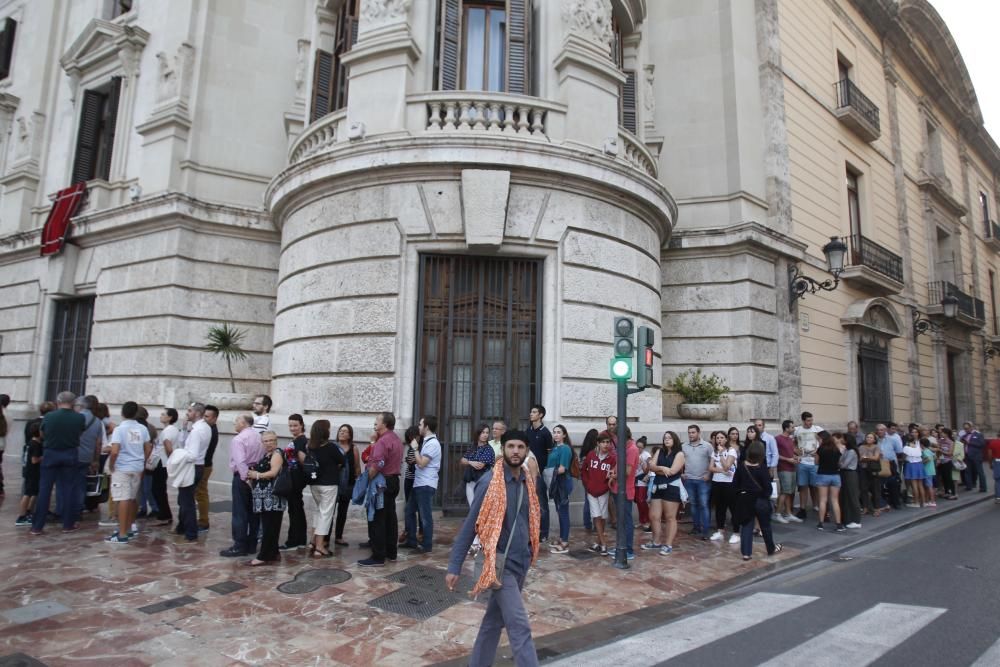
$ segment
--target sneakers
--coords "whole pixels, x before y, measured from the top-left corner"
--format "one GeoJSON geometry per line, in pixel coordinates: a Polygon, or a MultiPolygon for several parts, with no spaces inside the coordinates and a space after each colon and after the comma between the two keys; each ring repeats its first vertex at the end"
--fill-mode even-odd
{"type": "Polygon", "coordinates": [[[356,562],[361,567],[384,567],[384,561],[373,559],[375,558],[367,558],[356,562]]]}
{"type": "Polygon", "coordinates": [[[26,526],[32,526],[32,519],[25,515],[17,517],[14,525],[19,527],[26,526]]]}
{"type": "Polygon", "coordinates": [[[802,509],[800,509],[794,516],[800,520],[805,520],[807,516],[806,510],[802,509]]]}
{"type": "Polygon", "coordinates": [[[729,541],[728,539],[729,544],[738,544],[742,541],[740,535],[734,533],[734,534],[730,536],[729,541]]]}
{"type": "Polygon", "coordinates": [[[818,530],[823,531],[825,530],[824,525],[822,522],[818,522],[816,527],[817,529],[818,530]]]}
{"type": "Polygon", "coordinates": [[[851,529],[857,529],[861,528],[861,524],[856,522],[846,523],[846,528],[851,529]]]}
{"type": "Polygon", "coordinates": [[[845,532],[847,527],[843,524],[837,524],[835,528],[835,532],[840,533],[845,532]]]}
{"type": "Polygon", "coordinates": [[[783,515],[789,522],[794,523],[802,523],[804,517],[800,517],[796,514],[791,514],[787,515],[783,515]]]}
{"type": "Polygon", "coordinates": [[[560,545],[556,545],[550,548],[550,553],[557,554],[566,554],[569,550],[567,545],[564,544],[560,545]]]}
{"type": "Polygon", "coordinates": [[[228,548],[230,549],[223,550],[219,552],[219,556],[228,558],[235,557],[243,557],[248,555],[248,552],[237,549],[233,547],[228,548]]]}
{"type": "Polygon", "coordinates": [[[130,538],[121,536],[117,533],[105,538],[105,542],[112,544],[127,544],[130,538]]]}
{"type": "Polygon", "coordinates": [[[721,530],[717,530],[716,532],[711,535],[710,540],[713,541],[721,541],[725,538],[724,534],[721,530]]]}
{"type": "Polygon", "coordinates": [[[597,553],[601,553],[602,547],[599,543],[593,543],[589,548],[590,551],[597,553]]]}
{"type": "Polygon", "coordinates": [[[657,550],[662,549],[663,545],[652,543],[654,542],[650,542],[639,545],[642,550],[657,550]]]}
{"type": "Polygon", "coordinates": [[[921,506],[916,503],[907,503],[905,506],[908,508],[918,508],[918,510],[921,506]]]}
{"type": "Polygon", "coordinates": [[[600,555],[605,556],[609,555],[609,551],[605,546],[601,546],[600,549],[600,555]]]}
{"type": "Polygon", "coordinates": [[[783,524],[789,524],[789,519],[783,515],[776,513],[772,517],[775,522],[783,524]]]}
{"type": "Polygon", "coordinates": [[[937,505],[936,501],[933,501],[926,504],[926,507],[936,508],[938,506],[937,505]]]}
{"type": "Polygon", "coordinates": [[[303,544],[299,545],[292,545],[285,543],[278,546],[280,551],[286,551],[300,548],[304,548],[308,545],[303,544]]]}
{"type": "Polygon", "coordinates": [[[671,546],[665,545],[664,546],[663,545],[658,553],[662,556],[667,556],[671,554],[673,550],[671,546]]]}

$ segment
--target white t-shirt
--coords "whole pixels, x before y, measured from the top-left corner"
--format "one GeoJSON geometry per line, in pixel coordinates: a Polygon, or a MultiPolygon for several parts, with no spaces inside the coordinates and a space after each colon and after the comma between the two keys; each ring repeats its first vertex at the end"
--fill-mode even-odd
{"type": "Polygon", "coordinates": [[[922,463],[922,451],[920,446],[911,446],[907,445],[903,447],[903,452],[906,457],[906,463],[922,463]]]}
{"type": "Polygon", "coordinates": [[[149,433],[146,427],[133,420],[123,420],[115,429],[111,438],[111,444],[119,444],[119,452],[115,462],[115,470],[122,472],[140,472],[144,469],[145,457],[144,444],[150,440],[149,433]]]}
{"type": "Polygon", "coordinates": [[[194,456],[196,465],[204,465],[205,457],[211,438],[211,428],[203,419],[199,419],[191,428],[184,442],[183,448],[189,452],[194,456]]]}
{"type": "Polygon", "coordinates": [[[815,465],[815,455],[819,445],[817,434],[825,429],[815,424],[807,429],[800,426],[795,429],[793,436],[795,438],[797,446],[801,450],[800,461],[801,464],[815,465]]]}
{"type": "MultiPolygon", "coordinates": [[[[732,457],[733,464],[728,468],[728,473],[713,473],[712,478],[713,482],[731,483],[736,469],[736,462],[739,456],[737,448],[730,447],[724,453],[725,457],[732,457]]],[[[718,452],[713,452],[713,467],[721,467],[722,464],[723,454],[718,452]]]]}
{"type": "Polygon", "coordinates": [[[160,431],[152,455],[159,458],[163,465],[167,465],[168,457],[165,450],[164,442],[169,441],[172,447],[180,447],[179,437],[180,429],[174,424],[170,424],[160,431]]]}
{"type": "Polygon", "coordinates": [[[635,475],[636,479],[646,478],[648,465],[651,458],[651,453],[645,449],[640,452],[639,461],[639,465],[637,468],[635,475]]]}
{"type": "Polygon", "coordinates": [[[414,483],[414,487],[423,486],[436,488],[438,484],[438,480],[441,463],[441,445],[436,435],[431,435],[424,440],[420,450],[421,456],[431,459],[428,465],[422,468],[415,465],[414,483]]]}
{"type": "Polygon", "coordinates": [[[255,415],[252,427],[260,434],[262,434],[266,431],[271,430],[271,424],[269,415],[265,413],[261,415],[255,415]]]}

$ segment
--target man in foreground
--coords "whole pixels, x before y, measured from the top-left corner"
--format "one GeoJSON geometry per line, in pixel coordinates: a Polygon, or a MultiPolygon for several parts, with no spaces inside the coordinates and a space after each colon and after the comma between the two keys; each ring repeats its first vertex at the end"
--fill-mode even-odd
{"type": "Polygon", "coordinates": [[[473,589],[473,595],[488,589],[492,590],[469,663],[473,667],[493,665],[502,629],[506,628],[516,666],[525,667],[539,665],[521,594],[528,568],[534,563],[539,549],[540,509],[536,491],[521,467],[528,453],[527,436],[520,431],[509,431],[503,435],[503,457],[476,482],[474,496],[469,513],[453,544],[446,581],[449,590],[455,589],[466,555],[477,533],[483,548],[484,562],[481,575],[473,589]],[[502,569],[497,566],[498,559],[503,562],[502,569]]]}

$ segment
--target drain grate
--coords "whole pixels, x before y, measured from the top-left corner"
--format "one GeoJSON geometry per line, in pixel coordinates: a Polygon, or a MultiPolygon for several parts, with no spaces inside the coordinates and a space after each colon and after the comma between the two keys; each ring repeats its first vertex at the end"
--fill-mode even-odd
{"type": "Polygon", "coordinates": [[[312,592],[323,586],[339,584],[351,579],[351,574],[344,570],[333,568],[320,568],[316,569],[309,569],[299,572],[292,581],[285,582],[277,586],[277,590],[283,593],[296,595],[312,592]]]}
{"type": "Polygon", "coordinates": [[[458,603],[459,597],[448,592],[442,593],[417,586],[407,585],[402,588],[369,601],[369,605],[388,611],[420,620],[425,620],[458,603]]]}
{"type": "Polygon", "coordinates": [[[159,613],[164,611],[181,607],[190,604],[198,602],[196,598],[189,596],[183,596],[175,598],[168,599],[158,603],[139,608],[139,611],[148,614],[152,614],[159,613]]]}
{"type": "Polygon", "coordinates": [[[587,549],[579,549],[577,550],[571,550],[566,554],[570,557],[579,560],[585,560],[594,558],[599,557],[598,553],[591,551],[587,549]]]}
{"type": "Polygon", "coordinates": [[[0,656],[0,667],[47,667],[46,664],[23,653],[17,653],[4,656],[0,656]]]}
{"type": "Polygon", "coordinates": [[[387,581],[423,588],[437,593],[457,595],[462,599],[467,599],[467,594],[476,583],[472,575],[462,574],[459,578],[454,592],[448,591],[444,579],[447,571],[424,565],[416,565],[386,577],[387,581]]]}
{"type": "Polygon", "coordinates": [[[206,587],[206,589],[220,595],[224,595],[238,591],[246,588],[246,586],[234,581],[225,581],[206,587]]]}

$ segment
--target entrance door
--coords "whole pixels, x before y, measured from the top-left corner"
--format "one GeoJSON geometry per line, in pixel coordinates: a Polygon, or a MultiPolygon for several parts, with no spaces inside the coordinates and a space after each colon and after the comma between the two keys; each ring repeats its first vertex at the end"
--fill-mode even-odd
{"type": "Polygon", "coordinates": [[[541,375],[541,264],[539,260],[433,255],[422,255],[420,269],[420,293],[415,394],[416,418],[427,413],[438,417],[443,456],[439,498],[445,510],[465,511],[467,505],[459,460],[475,439],[477,425],[503,419],[510,428],[525,425],[531,404],[538,401],[541,375]]]}
{"type": "Polygon", "coordinates": [[[49,366],[45,395],[46,400],[55,400],[57,394],[62,391],[70,391],[79,396],[84,395],[87,373],[87,367],[94,308],[94,297],[55,301],[55,318],[50,349],[49,366]]]}

